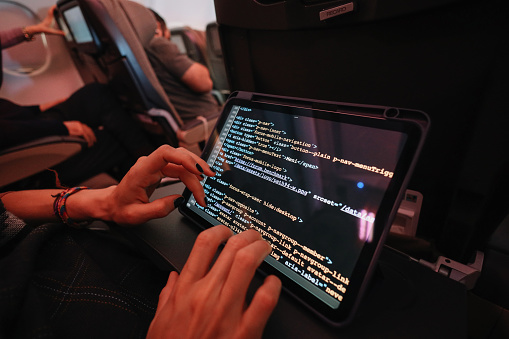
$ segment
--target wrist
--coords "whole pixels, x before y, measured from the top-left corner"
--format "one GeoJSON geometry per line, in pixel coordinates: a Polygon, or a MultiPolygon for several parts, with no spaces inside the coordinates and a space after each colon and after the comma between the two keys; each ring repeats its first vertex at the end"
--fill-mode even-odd
{"type": "Polygon", "coordinates": [[[69,217],[78,222],[98,220],[111,221],[112,219],[109,196],[114,187],[108,187],[110,188],[84,190],[69,197],[67,203],[67,210],[69,217]]]}
{"type": "Polygon", "coordinates": [[[34,32],[31,26],[27,26],[23,28],[22,27],[22,32],[24,37],[26,41],[32,41],[35,39],[34,34],[34,32]]]}

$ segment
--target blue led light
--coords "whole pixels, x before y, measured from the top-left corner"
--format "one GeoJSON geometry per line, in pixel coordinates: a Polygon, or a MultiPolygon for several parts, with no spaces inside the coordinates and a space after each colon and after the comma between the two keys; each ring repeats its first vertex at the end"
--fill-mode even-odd
{"type": "Polygon", "coordinates": [[[364,188],[364,183],[362,182],[358,182],[357,185],[358,188],[360,189],[364,188]]]}

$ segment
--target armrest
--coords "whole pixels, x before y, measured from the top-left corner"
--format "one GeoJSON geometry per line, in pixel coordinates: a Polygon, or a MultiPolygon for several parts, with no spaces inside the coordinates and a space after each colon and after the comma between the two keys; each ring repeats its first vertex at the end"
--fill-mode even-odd
{"type": "Polygon", "coordinates": [[[151,109],[146,113],[153,118],[157,117],[165,119],[170,127],[177,131],[177,138],[180,146],[188,148],[199,155],[202,152],[197,148],[192,145],[208,140],[220,114],[220,113],[207,118],[199,117],[188,122],[179,128],[175,121],[170,113],[162,109],[151,109]]]}
{"type": "Polygon", "coordinates": [[[214,116],[209,118],[199,117],[187,123],[178,131],[177,135],[179,140],[187,144],[198,143],[198,142],[207,141],[214,128],[217,121],[219,115],[214,116]]]}
{"type": "Polygon", "coordinates": [[[35,174],[60,163],[78,153],[86,146],[86,142],[81,138],[66,136],[50,136],[16,146],[0,151],[0,187],[4,186],[35,174]]]}

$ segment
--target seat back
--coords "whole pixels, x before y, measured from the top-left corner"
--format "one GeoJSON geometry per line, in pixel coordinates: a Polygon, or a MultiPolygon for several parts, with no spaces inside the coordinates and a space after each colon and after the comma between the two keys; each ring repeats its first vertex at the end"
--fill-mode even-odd
{"type": "Polygon", "coordinates": [[[54,166],[68,159],[79,152],[85,147],[86,143],[83,139],[75,137],[50,136],[4,150],[0,151],[0,187],[13,183],[19,180],[27,178],[54,166]]]}
{"type": "Polygon", "coordinates": [[[224,95],[228,95],[231,91],[227,76],[219,34],[217,22],[207,24],[206,29],[206,51],[209,71],[214,84],[214,88],[219,91],[224,95]]]}
{"type": "Polygon", "coordinates": [[[205,49],[205,33],[201,31],[197,31],[189,27],[186,26],[184,27],[173,28],[170,30],[171,34],[171,41],[175,43],[179,48],[180,51],[185,54],[191,59],[204,65],[207,66],[207,63],[205,49]]]}
{"type": "Polygon", "coordinates": [[[163,127],[167,141],[174,146],[178,145],[177,134],[183,123],[158,81],[142,45],[142,41],[153,37],[156,25],[154,16],[147,8],[137,3],[119,0],[62,0],[57,3],[61,16],[65,17],[65,11],[78,5],[88,26],[97,37],[96,41],[101,44],[91,54],[104,71],[111,86],[125,106],[134,113],[148,115],[154,112],[160,117],[151,117],[163,127]],[[132,20],[137,20],[138,31],[133,27],[132,20]]]}
{"type": "Polygon", "coordinates": [[[495,175],[506,161],[509,137],[504,131],[509,116],[505,111],[504,93],[508,91],[507,53],[503,50],[509,29],[506,15],[509,3],[502,0],[495,0],[480,9],[474,0],[453,1],[445,0],[400,2],[365,0],[348,3],[341,1],[290,1],[214,0],[227,70],[232,89],[345,102],[413,108],[430,114],[431,126],[427,141],[408,188],[424,194],[417,235],[437,242],[439,249],[449,257],[463,262],[470,256],[464,245],[472,240],[476,229],[485,226],[481,217],[489,187],[498,180],[495,175]]]}
{"type": "Polygon", "coordinates": [[[148,106],[164,109],[171,113],[179,127],[183,125],[182,121],[159,82],[147,56],[144,47],[151,41],[154,36],[156,28],[156,21],[154,15],[149,9],[142,5],[133,1],[109,0],[100,0],[110,14],[110,18],[113,18],[115,24],[123,36],[123,41],[120,40],[116,45],[121,45],[127,43],[131,49],[132,57],[126,49],[124,54],[128,57],[133,69],[136,71],[135,76],[143,83],[142,92],[148,101],[148,106]]]}
{"type": "Polygon", "coordinates": [[[143,60],[143,68],[150,72],[150,81],[154,86],[159,96],[162,96],[168,106],[161,106],[152,108],[148,113],[154,118],[160,118],[165,122],[169,122],[168,126],[173,128],[177,141],[178,146],[184,147],[197,154],[201,154],[201,148],[210,135],[212,128],[217,120],[220,112],[215,112],[206,118],[200,116],[183,123],[175,108],[174,108],[164,90],[160,84],[147,56],[145,49],[153,38],[157,26],[156,19],[152,11],[137,2],[126,0],[100,0],[111,2],[117,1],[124,11],[131,26],[131,29],[135,31],[139,39],[136,47],[136,51],[143,60]]]}
{"type": "Polygon", "coordinates": [[[211,117],[207,120],[200,117],[184,123],[159,82],[146,53],[144,48],[154,36],[157,25],[152,11],[137,2],[126,0],[59,0],[57,5],[61,13],[65,18],[65,11],[78,6],[82,12],[87,26],[92,30],[92,40],[97,46],[91,53],[107,75],[108,81],[128,110],[136,114],[148,129],[164,136],[163,142],[175,146],[185,147],[196,153],[201,153],[200,143],[207,139],[210,134],[210,130],[218,116],[211,117]]]}

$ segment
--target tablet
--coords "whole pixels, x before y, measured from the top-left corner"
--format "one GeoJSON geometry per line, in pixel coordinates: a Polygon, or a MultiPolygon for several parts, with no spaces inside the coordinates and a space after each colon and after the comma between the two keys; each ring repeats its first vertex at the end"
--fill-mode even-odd
{"type": "Polygon", "coordinates": [[[359,105],[278,96],[246,92],[235,92],[229,98],[202,155],[217,174],[202,181],[207,201],[207,207],[200,206],[188,190],[184,191],[185,203],[179,208],[182,213],[204,229],[222,223],[237,233],[250,228],[258,230],[274,249],[259,269],[263,274],[275,274],[282,280],[284,289],[325,320],[336,325],[344,325],[352,320],[376,266],[376,261],[393,220],[425,138],[429,123],[427,115],[419,111],[390,107],[359,105]]]}

